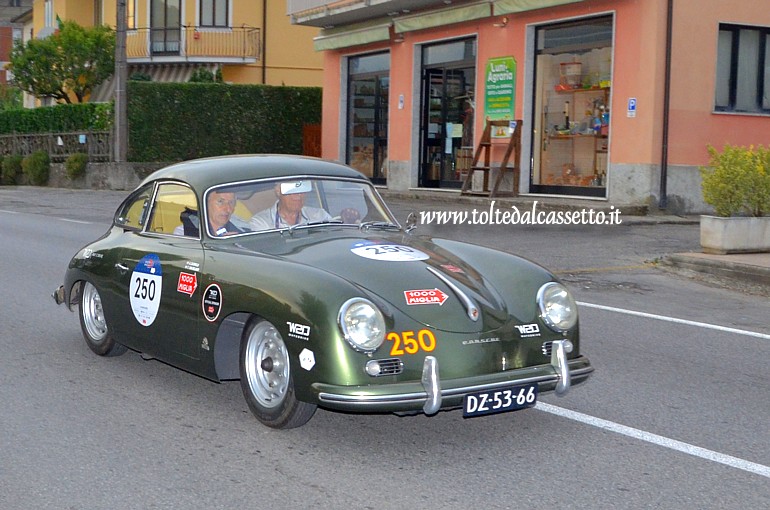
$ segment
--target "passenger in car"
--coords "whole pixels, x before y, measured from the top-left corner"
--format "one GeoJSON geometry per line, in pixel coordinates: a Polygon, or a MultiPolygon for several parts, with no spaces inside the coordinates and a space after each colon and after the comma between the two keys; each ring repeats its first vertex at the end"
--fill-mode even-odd
{"type": "Polygon", "coordinates": [[[274,188],[277,200],[273,206],[257,213],[250,219],[250,227],[254,230],[267,230],[284,228],[299,224],[318,221],[332,221],[332,216],[323,209],[304,205],[307,193],[311,190],[309,181],[299,181],[295,183],[278,183],[274,188]]]}

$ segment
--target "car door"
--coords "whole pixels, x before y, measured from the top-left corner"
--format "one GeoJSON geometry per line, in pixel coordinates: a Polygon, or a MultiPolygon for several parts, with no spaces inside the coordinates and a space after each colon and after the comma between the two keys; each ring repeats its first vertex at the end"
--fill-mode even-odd
{"type": "Polygon", "coordinates": [[[204,262],[204,254],[201,243],[199,229],[183,227],[182,216],[196,216],[199,209],[195,193],[187,184],[176,182],[159,182],[151,195],[137,196],[137,201],[149,199],[148,203],[134,205],[135,210],[141,210],[140,229],[127,231],[116,268],[118,273],[120,318],[116,326],[121,336],[126,336],[128,345],[142,352],[177,365],[185,365],[199,358],[202,343],[198,339],[198,324],[201,291],[199,278],[204,262]]]}

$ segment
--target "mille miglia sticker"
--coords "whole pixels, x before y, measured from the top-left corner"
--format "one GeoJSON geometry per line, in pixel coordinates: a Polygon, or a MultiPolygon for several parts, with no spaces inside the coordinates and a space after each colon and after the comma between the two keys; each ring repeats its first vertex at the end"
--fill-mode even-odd
{"type": "Polygon", "coordinates": [[[178,292],[183,293],[191,297],[197,288],[197,275],[193,273],[180,272],[177,289],[178,292]]]}
{"type": "Polygon", "coordinates": [[[404,292],[405,299],[407,305],[437,305],[441,306],[449,297],[448,295],[439,289],[436,288],[432,289],[410,290],[404,292]]]}
{"type": "Polygon", "coordinates": [[[216,284],[210,284],[203,293],[202,306],[203,314],[207,321],[212,322],[216,321],[221,310],[222,304],[222,292],[220,287],[216,284]]]}

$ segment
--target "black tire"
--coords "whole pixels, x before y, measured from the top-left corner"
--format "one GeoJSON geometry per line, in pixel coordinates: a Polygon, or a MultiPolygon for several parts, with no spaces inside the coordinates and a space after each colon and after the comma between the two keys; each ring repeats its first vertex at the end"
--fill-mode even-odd
{"type": "Polygon", "coordinates": [[[107,325],[101,303],[101,298],[97,289],[89,282],[84,282],[82,286],[79,307],[79,315],[82,333],[89,348],[99,356],[117,356],[125,353],[128,349],[115,341],[107,325]]]}
{"type": "Polygon", "coordinates": [[[298,401],[295,395],[289,356],[286,345],[277,329],[266,320],[256,319],[250,322],[245,329],[241,344],[239,362],[241,387],[246,401],[250,410],[261,423],[269,427],[279,429],[289,429],[304,425],[314,415],[317,405],[298,401]]]}

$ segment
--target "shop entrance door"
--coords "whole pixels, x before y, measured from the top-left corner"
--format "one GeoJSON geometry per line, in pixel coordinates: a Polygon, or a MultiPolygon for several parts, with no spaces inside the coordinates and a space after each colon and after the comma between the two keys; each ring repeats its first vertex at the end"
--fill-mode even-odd
{"type": "Polygon", "coordinates": [[[421,187],[460,188],[473,158],[473,130],[475,106],[474,89],[476,77],[475,64],[475,38],[425,47],[423,51],[420,176],[421,187]]]}
{"type": "Polygon", "coordinates": [[[376,184],[386,184],[388,157],[388,112],[389,90],[389,54],[384,53],[351,58],[349,62],[349,92],[347,147],[347,163],[371,179],[376,184]]]}

